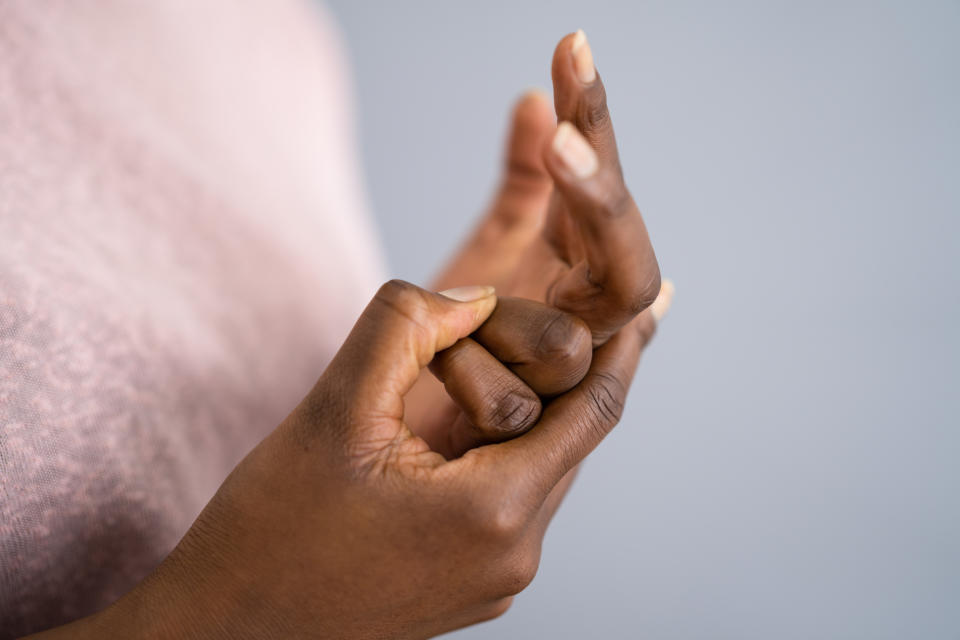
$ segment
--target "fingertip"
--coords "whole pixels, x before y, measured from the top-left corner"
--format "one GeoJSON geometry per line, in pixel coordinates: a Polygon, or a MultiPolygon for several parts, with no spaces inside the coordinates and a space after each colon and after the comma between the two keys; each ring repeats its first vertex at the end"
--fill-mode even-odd
{"type": "Polygon", "coordinates": [[[658,325],[668,312],[671,306],[675,291],[675,286],[671,279],[663,279],[659,294],[651,305],[650,311],[658,325]]]}
{"type": "Polygon", "coordinates": [[[592,84],[596,79],[596,71],[593,58],[592,51],[586,36],[582,29],[578,29],[573,38],[571,44],[571,54],[575,72],[579,80],[584,84],[592,84]]]}
{"type": "Polygon", "coordinates": [[[562,103],[561,98],[570,92],[567,88],[573,86],[572,82],[575,77],[572,65],[572,56],[571,51],[577,33],[573,32],[562,37],[555,47],[551,63],[551,75],[553,87],[555,108],[560,115],[562,103]]]}
{"type": "Polygon", "coordinates": [[[445,301],[452,301],[456,303],[456,307],[444,309],[444,313],[451,313],[452,324],[443,331],[444,335],[448,330],[453,333],[441,341],[444,346],[438,345],[438,349],[446,348],[455,341],[468,335],[481,326],[492,313],[497,304],[496,290],[493,286],[485,285],[469,285],[444,290],[436,293],[445,301]]]}
{"type": "Polygon", "coordinates": [[[516,102],[515,111],[551,111],[550,98],[544,89],[537,87],[530,87],[520,95],[516,102]]]}
{"type": "Polygon", "coordinates": [[[596,81],[597,75],[591,46],[583,29],[578,29],[574,32],[569,33],[560,40],[555,48],[552,64],[552,72],[555,84],[560,77],[569,77],[574,78],[584,85],[589,85],[596,81]],[[566,70],[571,73],[561,73],[566,70]]]}
{"type": "Polygon", "coordinates": [[[576,31],[570,32],[566,34],[560,39],[555,47],[553,61],[554,67],[565,60],[569,60],[572,50],[578,39],[579,34],[583,34],[583,30],[579,29],[576,31]]]}
{"type": "Polygon", "coordinates": [[[548,135],[555,125],[556,119],[551,100],[541,88],[531,88],[522,94],[515,102],[512,113],[512,120],[509,150],[511,156],[535,156],[536,148],[541,140],[548,135]]]}
{"type": "Polygon", "coordinates": [[[557,46],[552,65],[552,76],[554,95],[554,104],[558,119],[572,121],[585,136],[598,153],[603,164],[618,166],[619,160],[609,112],[604,84],[596,69],[591,47],[583,31],[579,30],[564,37],[557,46]]]}
{"type": "Polygon", "coordinates": [[[511,177],[510,173],[518,173],[523,180],[523,187],[529,187],[529,182],[534,182],[536,187],[542,187],[547,177],[539,153],[540,146],[548,139],[555,126],[556,120],[551,100],[539,89],[530,89],[519,97],[513,107],[506,150],[507,178],[511,177]]]}

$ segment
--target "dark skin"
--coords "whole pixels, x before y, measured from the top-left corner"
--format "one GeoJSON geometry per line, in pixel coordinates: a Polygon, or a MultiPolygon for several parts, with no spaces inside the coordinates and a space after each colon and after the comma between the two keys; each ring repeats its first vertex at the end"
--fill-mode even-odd
{"type": "MultiPolygon", "coordinates": [[[[551,68],[554,90],[554,108],[540,94],[529,93],[515,106],[507,146],[504,177],[487,215],[435,283],[437,289],[479,282],[494,284],[501,295],[518,296],[570,314],[560,321],[547,307],[539,311],[529,304],[517,312],[497,311],[476,341],[490,351],[491,359],[473,346],[460,348],[477,361],[477,370],[510,383],[501,394],[502,406],[488,399],[488,407],[472,412],[494,417],[480,425],[474,424],[445,395],[431,376],[421,376],[408,401],[410,425],[436,450],[452,456],[474,445],[520,434],[533,424],[532,420],[497,425],[497,418],[536,415],[517,405],[532,401],[532,393],[520,391],[518,381],[505,375],[490,360],[529,364],[509,367],[536,395],[551,396],[570,388],[589,360],[590,350],[584,342],[587,333],[596,348],[653,302],[660,289],[660,271],[642,216],[625,184],[603,84],[593,65],[589,44],[579,34],[569,34],[556,45],[551,68]],[[554,148],[558,120],[572,123],[597,155],[597,170],[586,179],[578,178],[554,148]],[[540,330],[522,332],[517,329],[533,325],[540,330]]],[[[440,366],[431,369],[443,379],[440,366]]],[[[461,369],[471,368],[461,361],[461,369]]]]}
{"type": "Polygon", "coordinates": [[[527,94],[516,107],[508,146],[505,177],[491,210],[437,284],[439,288],[451,287],[482,275],[503,294],[543,301],[582,318],[590,328],[597,347],[653,301],[660,289],[660,271],[643,219],[624,181],[603,82],[593,67],[592,55],[585,39],[570,33],[557,44],[552,63],[555,118],[548,102],[536,93],[527,94]],[[596,171],[587,178],[578,178],[551,147],[556,131],[556,120],[573,124],[577,133],[587,140],[597,157],[596,171]],[[580,80],[578,61],[592,70],[590,83],[580,80]]]}
{"type": "Polygon", "coordinates": [[[458,302],[395,280],[381,288],[314,389],[280,426],[246,457],[228,478],[175,550],[149,578],[106,611],[50,633],[50,637],[238,638],[424,638],[500,615],[535,576],[544,532],[559,503],[554,492],[562,480],[617,422],[641,351],[655,327],[651,314],[642,314],[594,352],[588,373],[576,387],[551,401],[531,431],[505,442],[474,448],[452,461],[435,452],[405,425],[403,397],[435,354],[471,334],[492,312],[497,298],[486,294],[471,302],[458,302]]]}
{"type": "Polygon", "coordinates": [[[659,288],[659,274],[639,213],[626,192],[616,155],[599,79],[582,83],[573,34],[560,42],[553,61],[558,114],[572,116],[597,155],[591,173],[565,162],[557,147],[555,127],[536,116],[512,135],[511,155],[518,137],[537,143],[538,171],[515,162],[535,158],[528,143],[515,145],[527,156],[512,158],[506,184],[489,216],[440,281],[447,285],[484,275],[524,299],[500,298],[481,286],[440,295],[395,280],[382,287],[312,391],[284,421],[237,466],[174,551],[153,574],[105,611],[44,635],[51,637],[278,637],[424,638],[501,615],[536,573],[543,536],[578,464],[618,421],[642,349],[653,334],[663,301],[646,310],[659,288]],[[423,373],[428,365],[447,388],[444,394],[423,373]]]}
{"type": "Polygon", "coordinates": [[[430,365],[430,370],[445,386],[445,390],[456,407],[446,429],[447,440],[431,446],[448,457],[455,457],[480,444],[502,441],[526,432],[538,421],[541,411],[541,401],[569,390],[579,382],[587,372],[592,356],[590,333],[585,323],[577,317],[541,303],[517,298],[501,298],[491,317],[470,337],[437,354],[430,365]]]}

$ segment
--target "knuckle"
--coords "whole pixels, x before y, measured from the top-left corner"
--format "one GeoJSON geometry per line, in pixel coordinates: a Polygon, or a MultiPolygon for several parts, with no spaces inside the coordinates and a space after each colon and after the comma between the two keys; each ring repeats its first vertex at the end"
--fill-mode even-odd
{"type": "Polygon", "coordinates": [[[658,266],[654,264],[649,276],[640,288],[641,300],[644,308],[650,306],[656,299],[660,292],[662,284],[660,271],[658,266]]]}
{"type": "Polygon", "coordinates": [[[541,190],[552,184],[550,176],[541,165],[526,158],[518,158],[512,155],[507,158],[505,169],[505,181],[504,188],[513,189],[521,192],[541,190]]]}
{"type": "Polygon", "coordinates": [[[539,563],[539,555],[525,552],[509,559],[501,574],[501,589],[503,593],[509,596],[518,594],[528,587],[535,578],[538,571],[539,563]]]}
{"type": "Polygon", "coordinates": [[[389,281],[382,285],[375,296],[374,300],[403,317],[419,329],[426,330],[429,324],[429,307],[423,291],[414,285],[402,280],[395,279],[389,281]]]}
{"type": "Polygon", "coordinates": [[[554,364],[563,369],[573,368],[586,360],[588,364],[592,348],[592,340],[590,331],[587,325],[576,316],[562,311],[557,310],[542,332],[535,349],[535,354],[541,361],[554,364]]]}
{"type": "Polygon", "coordinates": [[[598,83],[593,90],[585,94],[584,98],[579,101],[577,108],[577,115],[578,123],[585,129],[599,129],[608,125],[610,118],[607,102],[606,92],[602,84],[598,83]]]}
{"type": "Polygon", "coordinates": [[[532,392],[525,392],[518,389],[509,389],[490,398],[486,404],[486,408],[483,427],[499,433],[511,434],[523,432],[532,425],[540,415],[541,405],[539,398],[532,392]]]}
{"type": "Polygon", "coordinates": [[[604,432],[608,431],[620,421],[623,412],[627,390],[625,384],[620,379],[613,375],[605,372],[597,372],[593,381],[586,388],[594,424],[604,432]]]}
{"type": "Polygon", "coordinates": [[[493,512],[492,516],[487,523],[487,530],[492,540],[511,544],[516,541],[524,529],[526,522],[526,514],[514,506],[502,506],[493,512]]]}
{"type": "Polygon", "coordinates": [[[527,514],[515,504],[507,500],[489,499],[481,502],[474,510],[472,515],[478,539],[495,548],[510,549],[517,543],[527,524],[527,514]]]}
{"type": "Polygon", "coordinates": [[[625,283],[614,290],[614,294],[617,306],[623,310],[625,314],[632,317],[638,315],[653,303],[659,293],[661,285],[661,279],[659,268],[654,264],[652,270],[631,282],[625,283]]]}
{"type": "Polygon", "coordinates": [[[650,306],[654,301],[659,293],[661,286],[661,276],[658,268],[655,264],[652,270],[636,289],[634,300],[634,310],[635,314],[639,314],[643,310],[650,306]]]}
{"type": "Polygon", "coordinates": [[[632,196],[624,183],[621,175],[607,172],[606,184],[602,189],[598,198],[597,207],[604,218],[617,218],[630,212],[633,208],[633,201],[632,196]]]}
{"type": "Polygon", "coordinates": [[[423,301],[422,295],[417,287],[405,281],[397,279],[393,279],[383,284],[376,294],[376,298],[398,309],[410,311],[415,309],[420,306],[423,301]]]}

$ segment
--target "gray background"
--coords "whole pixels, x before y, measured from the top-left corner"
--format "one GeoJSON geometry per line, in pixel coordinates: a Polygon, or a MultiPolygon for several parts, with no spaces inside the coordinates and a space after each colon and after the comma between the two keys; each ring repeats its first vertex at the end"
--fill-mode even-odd
{"type": "Polygon", "coordinates": [[[960,4],[596,2],[366,2],[338,0],[328,4],[343,26],[357,77],[359,122],[371,195],[395,275],[424,283],[483,208],[496,179],[506,115],[513,97],[530,85],[547,86],[552,46],[565,32],[585,28],[607,86],[629,184],[646,217],[665,274],[677,281],[676,305],[641,366],[623,423],[590,459],[546,539],[539,576],[504,618],[457,634],[458,638],[960,638],[960,370],[960,259],[960,4]]]}

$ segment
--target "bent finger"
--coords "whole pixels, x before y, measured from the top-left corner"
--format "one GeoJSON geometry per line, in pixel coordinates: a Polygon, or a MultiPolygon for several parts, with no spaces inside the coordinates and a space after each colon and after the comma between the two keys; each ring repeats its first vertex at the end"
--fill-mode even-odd
{"type": "Polygon", "coordinates": [[[429,368],[443,384],[448,394],[463,413],[452,425],[448,434],[446,451],[439,451],[447,457],[454,457],[478,445],[505,440],[522,434],[535,424],[541,413],[541,403],[536,393],[481,345],[468,337],[436,354],[429,368]]]}
{"type": "Polygon", "coordinates": [[[591,332],[585,322],[576,316],[540,302],[518,298],[505,297],[499,299],[497,307],[485,323],[474,333],[473,338],[500,361],[506,365],[535,392],[542,396],[551,396],[563,393],[579,383],[588,370],[592,354],[591,332]]]}
{"type": "Polygon", "coordinates": [[[544,162],[565,202],[567,211],[580,230],[584,260],[575,266],[550,292],[550,302],[586,319],[594,333],[594,344],[599,345],[650,304],[658,293],[660,276],[655,255],[643,219],[624,182],[603,83],[594,67],[590,46],[581,30],[562,39],[555,51],[553,69],[556,109],[561,122],[549,145],[544,147],[544,162]]]}
{"type": "Polygon", "coordinates": [[[619,421],[642,350],[652,337],[656,329],[658,315],[662,316],[671,301],[672,289],[668,284],[659,303],[638,316],[595,352],[590,369],[582,382],[569,392],[555,399],[545,410],[537,426],[524,435],[500,445],[497,457],[510,471],[533,479],[534,485],[530,488],[544,501],[561,479],[593,450],[619,421]]]}

